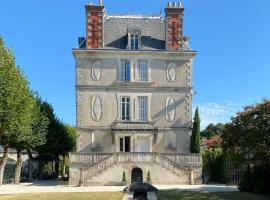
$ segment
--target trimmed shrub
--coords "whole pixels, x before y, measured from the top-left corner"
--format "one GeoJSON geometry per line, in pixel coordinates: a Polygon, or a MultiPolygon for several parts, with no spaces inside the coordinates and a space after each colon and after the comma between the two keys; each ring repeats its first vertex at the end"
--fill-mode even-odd
{"type": "Polygon", "coordinates": [[[127,181],[126,177],[126,173],[127,172],[123,171],[122,180],[122,182],[126,182],[127,181]]]}
{"type": "Polygon", "coordinates": [[[147,182],[151,182],[151,178],[150,171],[148,171],[147,174],[147,182]]]}
{"type": "Polygon", "coordinates": [[[225,155],[222,150],[222,149],[217,148],[214,148],[210,149],[204,150],[203,154],[202,152],[203,160],[203,172],[208,174],[209,178],[209,181],[216,182],[225,183],[226,179],[226,162],[225,155]]]}

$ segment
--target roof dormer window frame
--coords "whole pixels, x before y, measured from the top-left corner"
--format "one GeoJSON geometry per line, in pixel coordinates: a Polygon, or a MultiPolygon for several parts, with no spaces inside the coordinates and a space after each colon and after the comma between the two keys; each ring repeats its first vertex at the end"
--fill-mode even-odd
{"type": "Polygon", "coordinates": [[[137,28],[128,28],[127,33],[128,36],[127,49],[132,50],[137,50],[141,49],[141,29],[137,28]]]}

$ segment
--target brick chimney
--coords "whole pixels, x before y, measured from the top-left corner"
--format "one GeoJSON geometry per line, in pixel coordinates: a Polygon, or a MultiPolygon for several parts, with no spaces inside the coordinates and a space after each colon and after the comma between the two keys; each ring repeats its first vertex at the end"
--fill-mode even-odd
{"type": "Polygon", "coordinates": [[[183,33],[183,14],[184,8],[182,7],[181,0],[177,5],[176,1],[172,3],[170,1],[165,9],[166,25],[166,49],[168,50],[172,50],[174,51],[182,49],[183,33]]]}
{"type": "Polygon", "coordinates": [[[99,1],[99,5],[92,5],[92,2],[88,3],[90,4],[85,5],[86,15],[86,48],[103,48],[103,29],[105,10],[101,0],[99,1]]]}

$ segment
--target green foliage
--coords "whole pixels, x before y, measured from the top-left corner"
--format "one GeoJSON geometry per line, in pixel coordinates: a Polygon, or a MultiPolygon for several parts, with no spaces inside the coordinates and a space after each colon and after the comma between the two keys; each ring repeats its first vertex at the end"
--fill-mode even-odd
{"type": "Polygon", "coordinates": [[[191,153],[200,153],[200,124],[199,109],[197,106],[195,113],[194,121],[193,124],[193,128],[191,138],[190,149],[191,153]]]}
{"type": "Polygon", "coordinates": [[[266,160],[270,158],[270,100],[265,100],[261,103],[257,104],[253,106],[247,106],[243,112],[239,112],[232,120],[230,123],[226,124],[222,135],[223,141],[223,148],[227,151],[231,153],[238,154],[247,161],[254,160],[266,160]]]}
{"type": "Polygon", "coordinates": [[[38,148],[37,150],[42,158],[46,160],[57,160],[59,155],[66,155],[75,148],[76,139],[75,128],[70,125],[66,124],[65,124],[58,119],[55,115],[52,106],[46,102],[42,102],[41,107],[42,112],[46,115],[49,120],[48,131],[46,137],[46,143],[38,148]]]}
{"type": "Polygon", "coordinates": [[[42,100],[38,95],[33,95],[34,102],[31,113],[30,114],[32,119],[31,128],[29,131],[23,134],[18,134],[18,131],[14,138],[11,142],[11,146],[19,150],[29,149],[33,150],[37,147],[44,144],[46,141],[47,128],[48,128],[49,121],[45,114],[45,113],[42,112],[41,107],[43,101],[42,100]]]}
{"type": "Polygon", "coordinates": [[[151,175],[149,170],[147,173],[147,182],[151,182],[151,175]]]}
{"type": "Polygon", "coordinates": [[[209,177],[209,181],[224,183],[225,183],[226,179],[226,161],[225,157],[226,157],[222,150],[223,149],[216,148],[212,148],[210,149],[204,150],[202,154],[203,160],[203,172],[204,172],[208,173],[209,177]]]}
{"type": "Polygon", "coordinates": [[[16,66],[15,62],[15,58],[12,51],[6,48],[1,37],[0,38],[0,101],[0,145],[6,145],[12,142],[16,138],[24,137],[24,134],[29,132],[31,129],[32,120],[31,113],[34,105],[34,101],[31,93],[29,87],[29,85],[21,70],[16,66]]]}
{"type": "Polygon", "coordinates": [[[224,124],[221,123],[213,124],[212,123],[210,124],[202,131],[201,131],[200,135],[201,133],[201,137],[207,137],[208,139],[216,135],[222,135],[222,132],[224,128],[224,124]]]}
{"type": "Polygon", "coordinates": [[[127,172],[123,171],[122,178],[122,182],[126,182],[127,181],[126,177],[126,173],[127,172]]]}

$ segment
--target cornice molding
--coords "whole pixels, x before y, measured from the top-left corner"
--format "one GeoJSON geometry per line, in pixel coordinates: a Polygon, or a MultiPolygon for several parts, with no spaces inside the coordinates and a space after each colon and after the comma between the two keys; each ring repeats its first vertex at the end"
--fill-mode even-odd
{"type": "Polygon", "coordinates": [[[164,59],[185,60],[189,60],[196,56],[197,52],[195,51],[152,51],[140,50],[136,51],[126,50],[103,49],[72,49],[72,52],[75,58],[109,58],[107,57],[114,58],[119,58],[119,55],[123,56],[138,57],[149,57],[153,59],[160,59],[160,58],[164,59]]]}
{"type": "Polygon", "coordinates": [[[192,91],[193,87],[158,87],[141,85],[141,86],[101,86],[93,86],[81,85],[77,85],[76,88],[79,91],[85,90],[90,91],[111,91],[115,92],[124,90],[127,91],[127,90],[132,92],[132,91],[136,92],[144,90],[143,91],[151,92],[158,92],[162,91],[163,93],[166,92],[183,92],[183,93],[192,91]]]}
{"type": "MultiPolygon", "coordinates": [[[[109,126],[76,126],[76,129],[79,130],[86,131],[103,130],[111,131],[112,130],[111,128],[113,127],[109,126]]],[[[158,127],[158,131],[167,131],[179,129],[184,130],[190,130],[193,128],[189,126],[182,126],[180,127],[158,127]]],[[[140,132],[138,131],[132,131],[135,132],[140,132]]]]}

